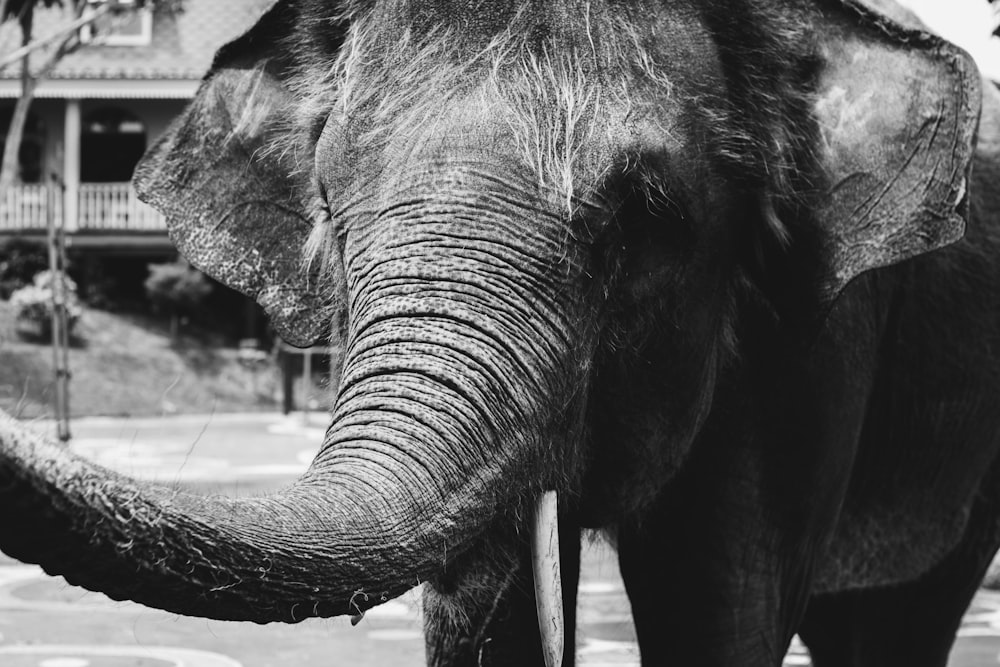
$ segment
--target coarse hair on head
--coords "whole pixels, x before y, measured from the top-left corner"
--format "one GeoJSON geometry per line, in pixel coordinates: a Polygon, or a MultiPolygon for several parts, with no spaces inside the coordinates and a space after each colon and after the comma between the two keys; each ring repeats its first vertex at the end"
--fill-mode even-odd
{"type": "MultiPolygon", "coordinates": [[[[816,42],[792,2],[788,9],[762,0],[737,0],[724,8],[698,3],[702,20],[714,39],[727,83],[726,90],[678,91],[666,75],[652,35],[646,34],[635,7],[589,3],[584,28],[572,39],[540,38],[531,3],[524,2],[504,29],[471,49],[469,40],[446,27],[417,32],[402,24],[386,26],[375,2],[356,0],[331,11],[326,3],[299,0],[307,16],[300,29],[313,35],[299,50],[299,66],[293,85],[296,100],[288,119],[293,131],[277,150],[291,152],[302,170],[312,170],[318,133],[329,123],[340,123],[356,152],[390,150],[397,165],[431,145],[446,146],[455,114],[489,116],[493,132],[479,135],[478,140],[516,147],[523,169],[534,177],[540,188],[557,194],[571,216],[575,199],[609,171],[635,165],[635,159],[610,159],[601,166],[593,162],[604,155],[594,147],[622,141],[621,119],[633,111],[635,81],[667,98],[689,95],[708,130],[707,150],[737,188],[743,189],[759,208],[757,217],[780,246],[786,244],[790,233],[785,222],[796,218],[821,176],[813,152],[817,135],[811,115],[816,42]],[[341,35],[334,51],[328,50],[331,31],[341,35]]],[[[329,248],[332,225],[318,225],[310,250],[321,257],[329,248]]],[[[662,179],[646,178],[646,188],[664,187],[662,179]]]]}
{"type": "MultiPolygon", "coordinates": [[[[357,154],[389,153],[381,164],[403,165],[425,150],[446,150],[455,143],[465,149],[471,140],[479,144],[480,153],[507,154],[548,199],[562,201],[566,217],[572,217],[579,195],[594,187],[614,164],[599,161],[601,147],[626,141],[623,120],[634,106],[628,81],[643,79],[646,86],[659,86],[661,95],[669,95],[670,86],[630,23],[615,17],[603,17],[603,25],[591,27],[586,43],[567,49],[556,48],[559,44],[537,40],[527,11],[516,13],[505,29],[471,51],[448,28],[420,33],[405,29],[389,41],[371,11],[353,16],[338,54],[316,77],[314,68],[298,77],[295,87],[298,98],[295,152],[305,160],[318,135],[318,127],[337,122],[357,154]],[[599,28],[603,39],[592,39],[599,28]]],[[[327,225],[314,236],[311,252],[322,252],[330,243],[317,237],[327,235],[332,227],[327,225]]],[[[365,173],[367,182],[377,181],[382,174],[365,173]]]]}

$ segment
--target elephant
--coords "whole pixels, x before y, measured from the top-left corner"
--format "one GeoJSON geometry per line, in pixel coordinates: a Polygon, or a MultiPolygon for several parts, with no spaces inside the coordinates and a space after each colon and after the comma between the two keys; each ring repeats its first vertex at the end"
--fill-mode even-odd
{"type": "Polygon", "coordinates": [[[343,343],[342,375],[322,449],[300,481],[259,499],[200,496],[136,481],[101,468],[5,420],[0,422],[0,550],[80,586],[183,614],[264,622],[354,616],[421,584],[428,665],[572,665],[581,534],[601,530],[615,542],[644,665],[778,666],[797,632],[817,667],[944,666],[961,618],[1000,543],[1000,150],[1000,99],[965,52],[926,31],[885,0],[276,0],[250,31],[220,49],[195,99],[137,167],[139,195],[166,214],[173,242],[195,266],[259,301],[284,339],[301,346],[331,335],[343,343]]]}

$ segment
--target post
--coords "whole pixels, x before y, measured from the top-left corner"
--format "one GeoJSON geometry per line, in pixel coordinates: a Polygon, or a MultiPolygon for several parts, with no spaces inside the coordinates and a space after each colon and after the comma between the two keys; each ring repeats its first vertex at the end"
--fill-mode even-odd
{"type": "Polygon", "coordinates": [[[81,139],[82,122],[81,117],[81,104],[79,99],[67,99],[66,104],[64,122],[64,159],[63,178],[64,182],[63,225],[64,229],[73,232],[79,230],[79,206],[81,139]]]}
{"type": "Polygon", "coordinates": [[[57,226],[54,205],[56,194],[56,181],[54,176],[46,183],[48,244],[52,300],[51,327],[53,351],[53,364],[55,375],[55,409],[58,439],[65,443],[70,439],[68,382],[69,378],[68,345],[69,341],[66,305],[65,274],[65,256],[64,231],[61,224],[57,226]]]}
{"type": "Polygon", "coordinates": [[[294,410],[294,358],[287,350],[284,343],[278,343],[278,357],[280,361],[282,384],[282,404],[283,414],[288,415],[294,410]]]}
{"type": "MultiPolygon", "coordinates": [[[[69,355],[70,349],[70,324],[69,305],[67,296],[66,281],[68,277],[68,264],[66,252],[66,238],[63,218],[57,218],[58,225],[56,234],[58,259],[60,268],[58,284],[62,298],[62,307],[61,311],[62,325],[60,329],[62,338],[61,342],[62,362],[61,366],[62,374],[61,380],[63,385],[63,426],[60,432],[60,441],[68,441],[71,436],[69,423],[70,419],[70,398],[69,383],[71,376],[69,355]]],[[[53,176],[53,180],[59,187],[57,196],[63,196],[61,184],[57,177],[53,176]]]]}
{"type": "Polygon", "coordinates": [[[311,398],[311,376],[312,366],[311,362],[312,352],[312,347],[303,350],[303,389],[302,393],[303,411],[303,420],[304,424],[308,425],[310,420],[310,407],[309,403],[311,398]]]}

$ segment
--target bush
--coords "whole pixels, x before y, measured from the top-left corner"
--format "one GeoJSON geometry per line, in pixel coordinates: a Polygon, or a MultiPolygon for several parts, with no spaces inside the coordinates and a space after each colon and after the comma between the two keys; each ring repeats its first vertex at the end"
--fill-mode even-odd
{"type": "MultiPolygon", "coordinates": [[[[51,337],[53,316],[53,273],[47,270],[35,274],[33,284],[15,290],[9,298],[14,308],[18,332],[31,336],[46,338],[51,337]]],[[[79,320],[82,312],[77,294],[77,285],[67,275],[64,279],[68,333],[72,334],[75,326],[79,320]]]]}
{"type": "Polygon", "coordinates": [[[106,269],[107,258],[91,254],[81,256],[76,264],[78,268],[75,273],[78,277],[80,286],[79,295],[82,301],[92,308],[108,311],[114,311],[119,309],[119,304],[114,296],[118,286],[114,276],[109,274],[106,269]]]}
{"type": "Polygon", "coordinates": [[[173,337],[177,336],[180,318],[192,315],[211,292],[211,285],[202,273],[183,260],[171,263],[149,265],[149,275],[144,284],[147,293],[156,311],[168,313],[171,319],[171,330],[173,337]]]}
{"type": "Polygon", "coordinates": [[[31,285],[35,275],[48,268],[48,250],[45,244],[24,239],[11,239],[0,247],[0,299],[9,299],[15,290],[31,285]]]}

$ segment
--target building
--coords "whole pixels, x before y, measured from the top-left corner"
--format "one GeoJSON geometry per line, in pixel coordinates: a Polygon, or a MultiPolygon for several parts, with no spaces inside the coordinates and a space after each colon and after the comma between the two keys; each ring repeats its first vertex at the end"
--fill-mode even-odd
{"type": "MultiPolygon", "coordinates": [[[[209,68],[216,49],[252,26],[274,0],[185,0],[179,14],[142,9],[100,27],[97,38],[89,28],[82,28],[81,37],[86,43],[62,59],[51,74],[38,85],[21,148],[18,182],[0,203],[0,238],[44,238],[49,212],[64,220],[68,246],[78,272],[105,271],[113,265],[116,278],[141,284],[147,262],[172,258],[174,251],[167,238],[164,220],[158,213],[138,200],[130,184],[134,167],[145,150],[167,127],[194,94],[209,68]]],[[[20,96],[20,63],[0,69],[0,143],[5,135],[16,99],[20,96]]],[[[43,37],[68,24],[63,9],[36,10],[34,37],[43,37]]],[[[0,26],[0,55],[20,47],[20,31],[15,21],[0,26]]],[[[44,51],[32,55],[32,64],[45,60],[44,51]]]]}
{"type": "MultiPolygon", "coordinates": [[[[161,243],[165,239],[163,219],[136,199],[129,183],[133,168],[148,144],[161,134],[194,94],[218,47],[247,30],[273,1],[267,0],[185,0],[182,12],[176,15],[148,10],[137,11],[129,20],[110,28],[107,35],[66,56],[38,87],[22,145],[19,184],[0,208],[0,233],[40,231],[45,228],[46,212],[45,173],[58,174],[65,191],[56,201],[74,245],[161,243]]],[[[6,129],[14,103],[20,94],[19,64],[0,70],[0,129],[6,129]]],[[[38,10],[35,21],[35,37],[43,37],[66,23],[62,9],[38,10]]],[[[7,22],[0,32],[0,53],[7,53],[18,47],[21,35],[15,22],[7,22]]],[[[32,62],[40,62],[45,55],[37,52],[32,62]]],[[[86,41],[90,31],[84,27],[82,36],[86,41]]]]}

